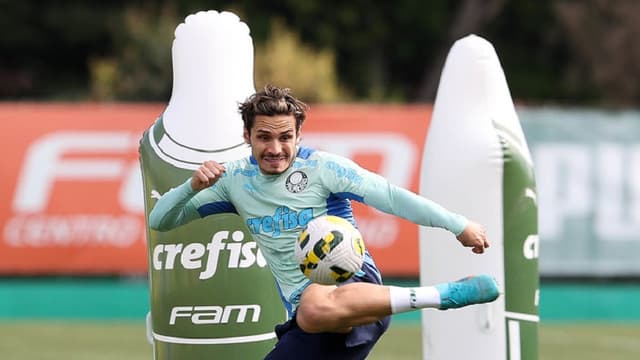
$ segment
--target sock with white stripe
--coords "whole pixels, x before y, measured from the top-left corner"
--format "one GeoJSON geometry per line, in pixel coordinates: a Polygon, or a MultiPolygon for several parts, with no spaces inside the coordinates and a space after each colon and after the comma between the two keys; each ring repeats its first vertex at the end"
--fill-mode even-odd
{"type": "Polygon", "coordinates": [[[433,286],[415,287],[409,288],[393,286],[389,286],[390,302],[392,314],[401,313],[423,308],[440,308],[440,294],[437,289],[433,286]]]}

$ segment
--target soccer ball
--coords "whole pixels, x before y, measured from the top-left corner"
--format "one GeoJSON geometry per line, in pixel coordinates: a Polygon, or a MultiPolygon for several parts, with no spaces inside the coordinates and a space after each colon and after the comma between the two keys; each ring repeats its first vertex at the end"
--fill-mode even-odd
{"type": "Polygon", "coordinates": [[[341,283],[347,280],[360,270],[364,260],[365,247],[363,239],[360,233],[351,223],[344,219],[336,216],[326,215],[311,220],[299,235],[295,248],[295,256],[303,274],[315,283],[330,285],[341,283]]]}

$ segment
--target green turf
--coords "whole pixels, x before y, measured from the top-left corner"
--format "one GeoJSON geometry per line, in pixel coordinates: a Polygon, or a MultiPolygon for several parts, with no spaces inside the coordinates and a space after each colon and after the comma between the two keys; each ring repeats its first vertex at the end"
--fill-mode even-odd
{"type": "Polygon", "coordinates": [[[421,359],[421,330],[419,324],[401,324],[393,323],[389,330],[384,334],[382,338],[374,348],[368,359],[375,360],[385,360],[389,359],[398,360],[410,360],[421,359]]]}
{"type": "MultiPolygon", "coordinates": [[[[115,279],[0,279],[0,359],[33,360],[85,359],[96,360],[152,360],[151,346],[146,343],[143,319],[148,310],[148,290],[146,281],[138,279],[127,281],[115,279]]],[[[640,286],[636,284],[562,283],[542,283],[541,290],[539,348],[540,360],[640,359],[640,307],[635,306],[640,300],[640,286]]],[[[397,360],[421,359],[421,334],[419,324],[419,311],[395,316],[390,330],[375,348],[369,359],[378,360],[390,359],[397,360]]]]}
{"type": "MultiPolygon", "coordinates": [[[[0,352],[2,359],[36,360],[88,360],[152,360],[151,347],[146,343],[144,325],[142,321],[136,322],[40,321],[0,321],[0,352]]],[[[601,360],[624,360],[640,358],[640,324],[581,323],[577,324],[562,324],[554,323],[540,325],[540,360],[601,360]]],[[[421,359],[420,327],[416,324],[394,324],[374,349],[369,359],[374,360],[412,360],[421,359]]]]}
{"type": "Polygon", "coordinates": [[[640,324],[619,324],[595,323],[566,325],[554,324],[541,326],[539,342],[540,346],[540,359],[593,360],[623,360],[640,359],[640,324]]]}
{"type": "Polygon", "coordinates": [[[39,321],[8,321],[0,322],[0,351],[2,359],[31,360],[119,360],[123,359],[132,360],[143,359],[148,360],[152,359],[152,352],[145,339],[145,328],[143,323],[92,322],[78,321],[43,322],[39,321]]]}

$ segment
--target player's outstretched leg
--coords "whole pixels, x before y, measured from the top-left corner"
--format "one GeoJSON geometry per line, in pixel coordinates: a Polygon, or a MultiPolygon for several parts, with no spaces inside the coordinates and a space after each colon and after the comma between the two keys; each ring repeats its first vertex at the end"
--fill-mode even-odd
{"type": "Polygon", "coordinates": [[[485,303],[493,301],[499,296],[499,291],[497,283],[493,277],[486,275],[480,275],[463,278],[457,281],[440,284],[435,286],[440,294],[440,310],[444,310],[463,307],[468,305],[485,303]]]}
{"type": "Polygon", "coordinates": [[[479,304],[493,301],[500,295],[496,280],[487,274],[465,278],[458,281],[431,286],[413,287],[384,286],[377,284],[362,282],[355,282],[336,287],[316,284],[309,285],[302,294],[296,317],[296,322],[301,329],[308,333],[333,332],[344,332],[355,326],[369,324],[390,315],[425,308],[446,309],[463,307],[468,305],[479,304]]]}
{"type": "Polygon", "coordinates": [[[499,295],[499,291],[497,283],[494,278],[488,275],[479,275],[465,278],[457,281],[440,284],[433,286],[427,286],[411,288],[389,286],[389,294],[391,309],[391,313],[400,313],[425,308],[434,308],[443,310],[494,301],[499,295]]]}

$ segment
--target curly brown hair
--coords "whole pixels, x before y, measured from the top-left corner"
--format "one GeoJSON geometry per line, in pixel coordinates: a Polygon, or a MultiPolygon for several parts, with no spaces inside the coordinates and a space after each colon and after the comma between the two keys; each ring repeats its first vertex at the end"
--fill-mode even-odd
{"type": "Polygon", "coordinates": [[[309,106],[292,95],[290,88],[280,88],[273,85],[267,84],[262,91],[257,92],[249,97],[245,102],[240,103],[238,109],[241,115],[245,128],[250,133],[257,115],[264,115],[268,116],[281,115],[293,115],[296,120],[296,131],[299,131],[306,117],[306,112],[309,108],[309,106]]]}

